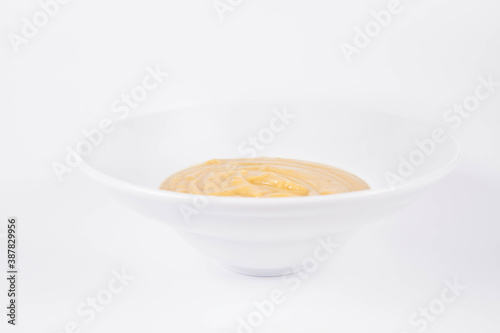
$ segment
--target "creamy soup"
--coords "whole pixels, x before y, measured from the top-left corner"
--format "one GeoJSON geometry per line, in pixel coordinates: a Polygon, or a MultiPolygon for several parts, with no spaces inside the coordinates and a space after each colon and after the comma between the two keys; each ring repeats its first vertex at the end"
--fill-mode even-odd
{"type": "Polygon", "coordinates": [[[297,160],[277,158],[254,158],[252,159],[214,159],[202,164],[185,169],[172,175],[161,184],[160,189],[165,190],[186,193],[219,196],[254,197],[288,197],[325,195],[365,190],[370,188],[361,178],[341,169],[322,164],[297,160]]]}

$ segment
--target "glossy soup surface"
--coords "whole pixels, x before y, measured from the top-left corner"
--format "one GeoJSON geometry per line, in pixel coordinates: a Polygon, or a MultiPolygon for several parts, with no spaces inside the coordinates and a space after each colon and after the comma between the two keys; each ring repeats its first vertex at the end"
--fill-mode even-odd
{"type": "Polygon", "coordinates": [[[258,197],[288,197],[323,195],[365,190],[370,188],[361,178],[341,169],[322,164],[297,160],[277,158],[255,158],[253,159],[214,159],[178,172],[172,175],[161,184],[160,189],[185,193],[219,196],[258,197]]]}

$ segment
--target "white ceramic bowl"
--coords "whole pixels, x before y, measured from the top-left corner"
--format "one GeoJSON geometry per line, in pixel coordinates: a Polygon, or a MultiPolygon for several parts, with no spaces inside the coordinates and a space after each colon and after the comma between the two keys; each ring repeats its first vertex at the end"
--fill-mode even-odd
{"type": "Polygon", "coordinates": [[[375,110],[345,106],[308,103],[238,103],[185,107],[126,119],[115,124],[115,129],[82,165],[82,169],[90,176],[109,189],[119,200],[146,216],[171,226],[196,248],[233,271],[256,276],[278,276],[304,269],[304,259],[313,255],[318,237],[349,232],[364,224],[381,218],[407,204],[421,191],[450,172],[459,161],[460,149],[455,139],[447,133],[445,142],[431,144],[434,132],[446,129],[439,125],[393,115],[375,110]],[[280,157],[319,162],[342,168],[359,176],[371,186],[371,190],[335,195],[289,198],[262,198],[208,197],[158,190],[160,183],[172,173],[213,158],[235,158],[248,157],[252,147],[248,140],[249,136],[258,137],[257,156],[280,157]],[[395,185],[385,180],[389,171],[406,180],[395,185]],[[400,161],[410,158],[415,167],[400,161]],[[285,109],[290,116],[279,118],[285,109]]]}

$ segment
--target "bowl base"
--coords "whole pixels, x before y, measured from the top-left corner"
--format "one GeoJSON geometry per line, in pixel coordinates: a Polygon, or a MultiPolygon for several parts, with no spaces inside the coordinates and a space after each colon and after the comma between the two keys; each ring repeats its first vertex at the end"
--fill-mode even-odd
{"type": "Polygon", "coordinates": [[[280,277],[294,274],[305,270],[309,267],[302,266],[298,266],[292,269],[289,268],[285,269],[260,269],[246,268],[231,266],[216,262],[220,266],[232,272],[248,276],[257,277],[280,277]]]}

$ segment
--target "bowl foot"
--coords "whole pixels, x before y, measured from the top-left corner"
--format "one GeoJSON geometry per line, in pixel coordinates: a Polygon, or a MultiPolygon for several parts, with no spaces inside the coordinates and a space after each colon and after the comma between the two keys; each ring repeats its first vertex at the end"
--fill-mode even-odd
{"type": "Polygon", "coordinates": [[[306,270],[313,270],[323,262],[332,258],[343,243],[355,233],[354,231],[335,233],[337,234],[289,241],[237,241],[212,237],[186,232],[181,232],[182,237],[190,243],[201,252],[210,257],[221,266],[231,271],[248,276],[271,277],[286,276],[306,270]]]}
{"type": "Polygon", "coordinates": [[[293,268],[281,269],[265,269],[245,268],[241,267],[231,266],[217,262],[217,264],[226,269],[235,273],[236,273],[248,276],[257,277],[280,277],[294,274],[305,270],[309,267],[301,266],[297,266],[293,268]]]}

